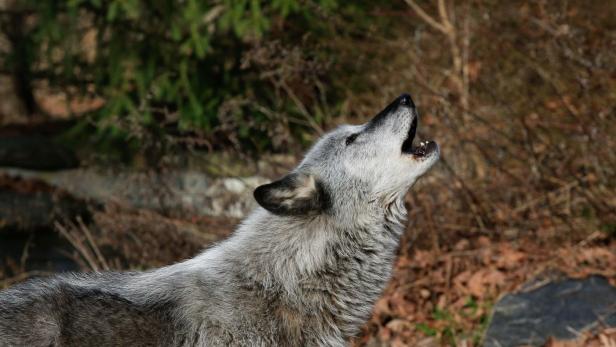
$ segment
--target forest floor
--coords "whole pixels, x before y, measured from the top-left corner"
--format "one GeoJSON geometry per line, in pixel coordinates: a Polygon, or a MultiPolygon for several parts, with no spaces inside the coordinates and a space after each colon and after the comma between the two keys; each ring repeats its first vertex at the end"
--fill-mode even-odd
{"type": "MultiPolygon", "coordinates": [[[[604,275],[612,284],[616,284],[616,240],[608,234],[600,231],[593,232],[580,242],[556,241],[536,233],[517,235],[509,239],[500,235],[481,233],[448,233],[444,228],[438,245],[423,241],[430,238],[429,232],[415,233],[409,229],[402,240],[393,276],[382,297],[376,304],[371,318],[354,341],[352,346],[479,346],[490,320],[491,309],[501,296],[517,290],[531,279],[540,283],[564,276],[580,279],[591,274],[604,275]]],[[[210,243],[225,238],[239,221],[235,219],[216,217],[171,216],[148,210],[109,205],[104,207],[90,208],[90,216],[70,222],[66,220],[55,227],[61,238],[68,239],[70,244],[64,251],[71,256],[82,270],[129,269],[142,269],[160,266],[193,256],[210,243]]],[[[616,340],[616,329],[597,331],[581,331],[577,341],[549,341],[546,347],[589,346],[614,347],[616,340]]],[[[26,267],[29,245],[25,246],[19,261],[5,259],[0,277],[0,287],[4,287],[42,272],[26,267]]],[[[19,193],[31,193],[40,198],[40,193],[54,190],[40,182],[30,182],[4,178],[2,182],[3,190],[11,189],[19,193]]],[[[56,192],[55,196],[61,196],[65,193],[56,192]]]]}

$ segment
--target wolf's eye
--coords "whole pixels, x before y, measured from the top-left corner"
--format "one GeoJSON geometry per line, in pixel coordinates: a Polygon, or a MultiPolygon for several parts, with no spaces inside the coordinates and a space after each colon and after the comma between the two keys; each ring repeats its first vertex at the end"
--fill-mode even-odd
{"type": "Polygon", "coordinates": [[[353,134],[347,137],[345,141],[345,145],[347,146],[353,143],[356,139],[358,135],[357,133],[355,134],[353,134]]]}

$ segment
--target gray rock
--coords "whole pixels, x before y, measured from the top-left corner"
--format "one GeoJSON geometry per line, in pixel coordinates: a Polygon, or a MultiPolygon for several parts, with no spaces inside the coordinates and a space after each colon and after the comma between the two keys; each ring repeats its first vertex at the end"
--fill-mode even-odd
{"type": "Polygon", "coordinates": [[[186,170],[171,170],[160,173],[148,172],[138,172],[127,170],[103,170],[85,167],[76,169],[51,172],[43,172],[18,169],[0,169],[0,173],[27,179],[31,178],[40,180],[54,187],[60,188],[80,199],[86,199],[105,204],[111,202],[132,207],[191,215],[242,218],[257,206],[252,195],[254,188],[269,181],[259,176],[244,177],[212,178],[201,172],[186,170]]]}
{"type": "Polygon", "coordinates": [[[491,323],[487,330],[484,342],[484,347],[542,346],[550,336],[563,340],[576,338],[576,333],[603,326],[616,327],[616,287],[611,286],[605,278],[600,276],[591,276],[583,280],[571,279],[566,279],[550,282],[537,288],[531,288],[518,293],[505,295],[495,306],[491,323]]]}

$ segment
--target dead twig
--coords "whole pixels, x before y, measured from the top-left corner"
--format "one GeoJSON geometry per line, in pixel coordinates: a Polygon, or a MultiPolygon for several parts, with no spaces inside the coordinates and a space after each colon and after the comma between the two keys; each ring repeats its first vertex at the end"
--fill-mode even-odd
{"type": "Polygon", "coordinates": [[[55,227],[62,236],[65,237],[83,259],[91,270],[97,272],[103,270],[109,270],[109,267],[107,263],[94,242],[90,233],[83,223],[78,220],[81,225],[78,227],[69,223],[70,229],[56,221],[54,224],[55,227]],[[76,231],[83,234],[83,238],[76,235],[76,231]],[[83,242],[84,236],[88,243],[89,246],[83,242]]]}
{"type": "Polygon", "coordinates": [[[87,239],[91,249],[93,250],[98,260],[99,264],[101,264],[102,268],[107,271],[111,269],[110,268],[107,262],[100,251],[91,234],[91,233],[80,217],[78,217],[77,220],[80,230],[83,232],[87,239]]]}

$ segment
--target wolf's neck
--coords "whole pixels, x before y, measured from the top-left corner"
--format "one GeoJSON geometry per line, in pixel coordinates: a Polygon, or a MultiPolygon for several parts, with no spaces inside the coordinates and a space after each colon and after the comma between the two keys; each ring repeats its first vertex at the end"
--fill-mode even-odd
{"type": "Polygon", "coordinates": [[[381,295],[390,279],[400,238],[404,231],[406,219],[406,210],[401,200],[397,200],[386,207],[382,224],[373,230],[364,230],[364,238],[349,236],[347,240],[351,254],[346,256],[344,247],[337,250],[341,257],[338,273],[340,277],[331,279],[336,285],[336,289],[332,294],[334,301],[342,304],[335,305],[338,310],[337,320],[342,323],[340,327],[346,336],[352,336],[356,334],[361,326],[368,318],[376,301],[381,295]]]}
{"type": "Polygon", "coordinates": [[[232,248],[242,252],[235,260],[241,264],[241,275],[247,282],[254,281],[263,290],[273,292],[285,309],[300,312],[311,312],[311,318],[337,322],[337,327],[345,337],[355,334],[369,316],[373,306],[389,280],[399,240],[404,228],[406,213],[402,201],[397,201],[377,214],[364,216],[362,223],[345,226],[331,224],[325,219],[308,222],[272,219],[263,214],[248,221],[243,227],[251,226],[251,230],[239,230],[236,236],[229,241],[232,248]]]}

